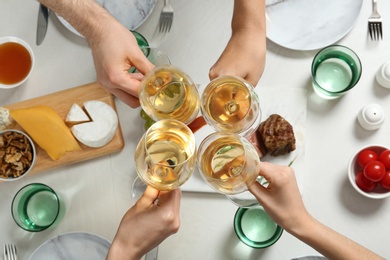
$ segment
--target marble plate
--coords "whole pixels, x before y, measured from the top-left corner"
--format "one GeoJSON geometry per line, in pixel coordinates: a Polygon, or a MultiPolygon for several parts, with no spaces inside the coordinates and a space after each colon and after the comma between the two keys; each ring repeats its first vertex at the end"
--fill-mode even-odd
{"type": "Polygon", "coordinates": [[[73,232],[57,236],[49,240],[44,243],[30,256],[29,260],[64,260],[62,259],[70,260],[89,259],[94,260],[105,259],[108,252],[110,246],[110,242],[103,238],[93,234],[82,232],[73,232]]]}
{"type": "Polygon", "coordinates": [[[363,0],[292,0],[266,0],[266,7],[267,38],[277,44],[290,49],[297,50],[313,50],[322,48],[338,41],[346,35],[353,27],[361,9],[363,0]]]}
{"type": "MultiPolygon", "coordinates": [[[[302,192],[302,190],[304,171],[305,147],[305,132],[307,95],[306,90],[301,88],[281,87],[271,87],[265,88],[257,87],[255,90],[259,97],[262,114],[261,122],[265,120],[272,114],[278,114],[280,115],[290,122],[294,129],[294,134],[296,138],[296,150],[286,155],[274,157],[269,155],[262,158],[262,161],[266,161],[281,165],[289,165],[294,160],[292,167],[295,171],[298,185],[302,192]]],[[[197,168],[191,177],[182,187],[182,191],[193,192],[218,193],[215,190],[208,186],[202,178],[198,169],[197,168]]],[[[198,147],[204,138],[214,131],[212,127],[206,125],[194,133],[198,147]]],[[[206,85],[199,85],[199,91],[201,94],[206,85]]],[[[243,198],[248,195],[243,194],[243,198]]]]}
{"type": "MultiPolygon", "coordinates": [[[[134,30],[138,28],[149,16],[152,12],[158,0],[95,0],[119,21],[123,25],[130,30],[134,30]]],[[[56,14],[61,23],[69,30],[77,35],[82,36],[79,32],[68,23],[65,19],[60,16],[56,14]]]]}

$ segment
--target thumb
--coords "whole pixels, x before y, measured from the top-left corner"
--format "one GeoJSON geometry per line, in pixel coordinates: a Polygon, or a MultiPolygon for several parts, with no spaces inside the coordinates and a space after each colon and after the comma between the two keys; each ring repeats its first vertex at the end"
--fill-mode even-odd
{"type": "Polygon", "coordinates": [[[136,55],[132,58],[132,62],[133,64],[137,69],[140,72],[144,75],[145,75],[151,70],[155,67],[147,58],[141,50],[141,49],[138,48],[136,51],[136,55]]]}

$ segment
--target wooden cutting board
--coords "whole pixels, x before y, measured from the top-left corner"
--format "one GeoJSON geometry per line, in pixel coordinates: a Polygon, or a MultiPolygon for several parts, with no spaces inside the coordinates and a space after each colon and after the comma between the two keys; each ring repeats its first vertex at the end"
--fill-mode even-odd
{"type": "MultiPolygon", "coordinates": [[[[94,100],[98,100],[108,104],[116,110],[114,97],[100,85],[97,83],[91,83],[43,96],[4,106],[10,110],[20,108],[26,108],[38,105],[45,105],[53,108],[64,120],[74,102],[81,106],[82,108],[85,101],[94,100]]],[[[79,151],[69,152],[57,160],[52,160],[45,151],[36,144],[37,156],[37,161],[31,173],[36,173],[45,171],[79,162],[84,161],[120,151],[124,146],[124,142],[121,130],[120,123],[116,133],[112,141],[105,146],[98,148],[91,148],[79,143],[82,149],[79,151]]],[[[15,129],[23,130],[19,125],[15,125],[15,129]]]]}

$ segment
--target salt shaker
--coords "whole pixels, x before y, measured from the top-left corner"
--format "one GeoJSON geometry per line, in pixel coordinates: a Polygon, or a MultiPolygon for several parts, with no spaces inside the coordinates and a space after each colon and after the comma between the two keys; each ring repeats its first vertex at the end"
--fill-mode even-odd
{"type": "Polygon", "coordinates": [[[376,104],[371,104],[366,106],[361,109],[358,115],[358,121],[363,128],[367,130],[374,130],[380,128],[384,121],[384,111],[382,107],[380,105],[376,104]]]}
{"type": "Polygon", "coordinates": [[[384,87],[390,89],[390,61],[381,65],[376,74],[376,79],[379,84],[384,87]]]}

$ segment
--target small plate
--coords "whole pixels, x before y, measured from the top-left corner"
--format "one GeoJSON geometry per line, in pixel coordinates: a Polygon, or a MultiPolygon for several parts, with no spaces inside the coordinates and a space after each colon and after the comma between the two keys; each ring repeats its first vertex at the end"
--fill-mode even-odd
{"type": "MultiPolygon", "coordinates": [[[[138,28],[149,16],[152,12],[156,5],[157,0],[101,0],[95,0],[103,7],[123,25],[130,30],[134,30],[138,28]]],[[[56,14],[60,22],[68,29],[72,32],[79,36],[83,37],[79,32],[62,17],[56,14]]]]}
{"type": "Polygon", "coordinates": [[[103,238],[99,236],[90,233],[80,232],[71,232],[53,238],[47,241],[37,248],[34,253],[30,256],[29,260],[60,260],[65,259],[69,260],[90,259],[98,260],[100,259],[105,260],[110,246],[110,242],[103,238]]]}
{"type": "Polygon", "coordinates": [[[267,38],[277,44],[290,49],[297,50],[313,50],[322,48],[336,42],[345,36],[353,27],[361,9],[363,0],[315,0],[266,0],[266,7],[267,38]]]}

